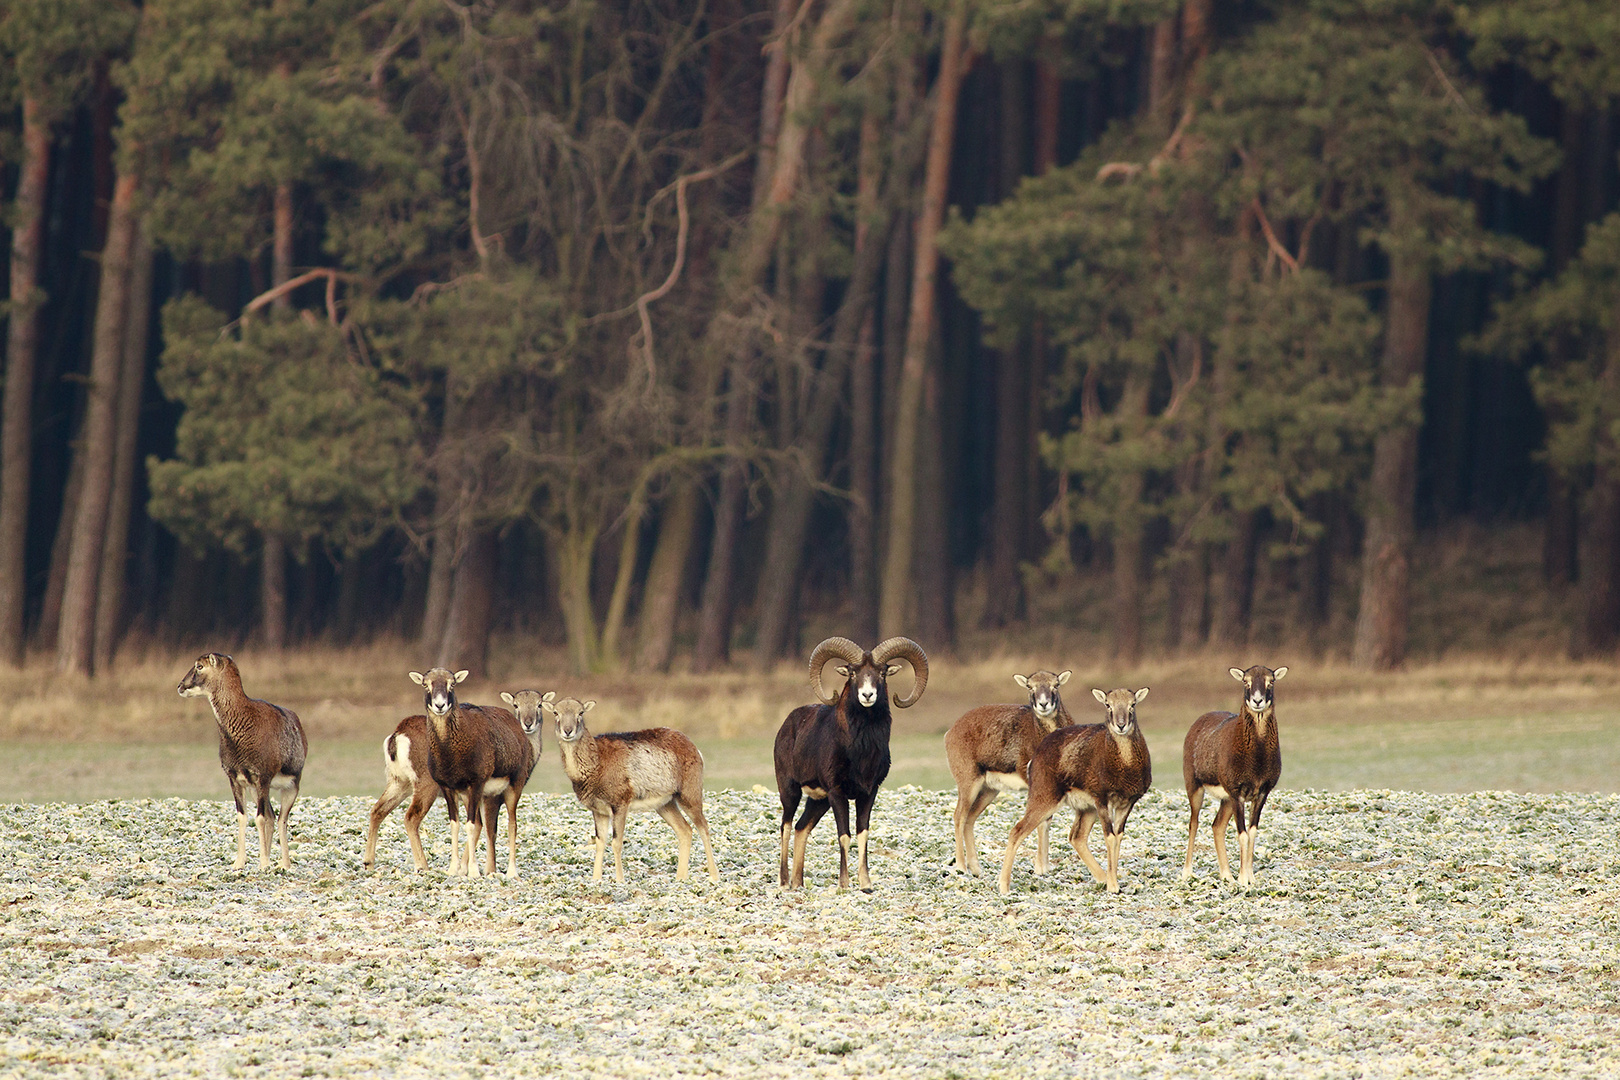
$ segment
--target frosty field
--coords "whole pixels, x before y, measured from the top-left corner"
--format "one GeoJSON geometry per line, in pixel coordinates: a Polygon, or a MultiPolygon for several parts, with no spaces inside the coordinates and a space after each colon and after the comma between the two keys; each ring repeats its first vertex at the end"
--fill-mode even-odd
{"type": "MultiPolygon", "coordinates": [[[[303,799],[292,817],[292,872],[230,871],[235,817],[223,803],[174,800],[0,806],[0,1072],[9,1075],[502,1075],[1289,1076],[1612,1075],[1620,1066],[1620,796],[1282,791],[1271,800],[1259,845],[1257,887],[1245,894],[1216,881],[1205,821],[1194,881],[1177,882],[1186,835],[1183,797],[1155,790],[1131,818],[1117,898],[1089,882],[1071,853],[1044,879],[1033,878],[1026,846],[1009,901],[949,868],[951,794],[907,788],[881,794],[874,820],[874,892],[838,894],[830,817],[816,832],[802,895],[778,892],[774,793],[719,791],[706,800],[723,881],[675,882],[672,833],[653,816],[633,816],[626,845],[626,885],[591,886],[587,815],[566,795],[525,798],[519,880],[454,880],[411,872],[398,818],[385,829],[376,872],[359,870],[367,798],[303,799]]],[[[1004,799],[978,827],[985,865],[995,865],[1017,808],[1004,799]]],[[[437,861],[445,832],[438,811],[424,828],[437,861]]]]}

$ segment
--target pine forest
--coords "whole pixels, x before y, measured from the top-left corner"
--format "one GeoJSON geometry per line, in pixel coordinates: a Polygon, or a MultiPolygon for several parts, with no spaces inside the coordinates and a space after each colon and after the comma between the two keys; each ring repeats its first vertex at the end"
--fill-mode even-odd
{"type": "Polygon", "coordinates": [[[868,643],[902,633],[947,656],[968,636],[1056,627],[1115,659],[1275,644],[1385,670],[1468,641],[1604,659],[1620,649],[1620,5],[1602,0],[0,0],[1,315],[5,325],[0,461],[0,662],[52,656],[57,669],[95,677],[128,649],[251,643],[269,650],[394,636],[431,663],[484,669],[494,638],[550,647],[576,673],[691,671],[791,659],[831,633],[868,643]]]}

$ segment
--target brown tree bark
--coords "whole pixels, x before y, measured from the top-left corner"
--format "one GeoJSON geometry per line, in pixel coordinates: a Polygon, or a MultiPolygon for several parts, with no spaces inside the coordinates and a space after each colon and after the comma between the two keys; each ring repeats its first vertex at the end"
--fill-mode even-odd
{"type": "Polygon", "coordinates": [[[1220,588],[1212,617],[1210,639],[1213,644],[1232,648],[1244,646],[1248,641],[1260,535],[1258,511],[1249,510],[1235,513],[1235,533],[1221,554],[1220,588]]]}
{"type": "MultiPolygon", "coordinates": [[[[850,363],[850,497],[848,513],[850,556],[851,633],[855,641],[877,641],[877,593],[878,583],[876,535],[879,370],[875,346],[876,322],[875,297],[878,275],[873,272],[868,290],[867,309],[861,319],[850,363]]],[[[879,162],[883,133],[882,119],[870,108],[863,119],[858,167],[856,246],[857,258],[883,250],[888,230],[873,234],[873,217],[878,204],[881,181],[879,162]]]]}
{"type": "MultiPolygon", "coordinates": [[[[1026,457],[1030,443],[1028,424],[1031,384],[1027,341],[996,352],[996,419],[986,604],[980,625],[996,629],[1023,617],[1025,598],[1020,564],[1028,552],[1026,531],[1028,495],[1024,489],[1029,473],[1026,457]]],[[[1027,109],[1024,90],[1025,65],[1011,61],[1002,66],[1000,104],[1000,161],[998,193],[1002,199],[1011,197],[1022,174],[1025,137],[1023,122],[1027,109]]]]}
{"type": "Polygon", "coordinates": [[[931,654],[952,654],[956,641],[955,576],[950,543],[951,493],[944,446],[943,386],[938,362],[929,365],[919,426],[917,534],[915,540],[917,553],[915,610],[917,635],[931,654]]]}
{"type": "MultiPolygon", "coordinates": [[[[742,461],[730,460],[723,470],[718,494],[710,553],[701,598],[697,633],[694,645],[693,670],[702,673],[727,663],[733,626],[737,547],[744,516],[747,475],[747,467],[742,461]]],[[[747,365],[739,359],[733,366],[727,401],[726,431],[728,444],[735,448],[740,447],[752,425],[755,405],[752,381],[747,378],[747,365]]]]}
{"type": "MultiPolygon", "coordinates": [[[[1410,566],[1415,532],[1414,511],[1418,431],[1415,426],[1386,432],[1375,440],[1366,525],[1360,597],[1352,659],[1357,668],[1390,669],[1404,662],[1408,647],[1410,566]]],[[[1411,256],[1395,255],[1391,258],[1385,337],[1380,377],[1386,387],[1403,387],[1422,377],[1433,279],[1427,267],[1411,256]]]]}
{"type": "MultiPolygon", "coordinates": [[[[855,266],[835,316],[832,335],[822,370],[806,381],[804,392],[811,405],[797,443],[804,452],[803,468],[790,471],[771,512],[758,592],[757,658],[766,662],[795,650],[799,623],[799,595],[805,548],[814,504],[814,483],[822,478],[841,399],[838,392],[859,351],[861,334],[873,306],[891,212],[878,202],[883,158],[878,117],[869,113],[863,120],[858,179],[855,266]]],[[[897,161],[894,166],[903,174],[909,171],[910,162],[897,161]]],[[[871,401],[867,401],[867,423],[871,423],[871,401]]],[[[871,456],[866,464],[870,484],[871,456]]]]}
{"type": "Polygon", "coordinates": [[[454,449],[465,406],[459,381],[453,374],[446,378],[444,412],[439,445],[434,458],[435,499],[427,591],[418,645],[425,656],[438,656],[444,640],[450,611],[454,579],[459,556],[462,504],[463,464],[454,449]]]}
{"type": "MultiPolygon", "coordinates": [[[[59,635],[64,589],[74,521],[83,484],[84,462],[82,455],[75,454],[70,464],[53,540],[47,574],[47,580],[36,637],[40,645],[54,645],[59,635]]],[[[83,420],[81,416],[79,430],[82,438],[83,420]]]]}
{"type": "Polygon", "coordinates": [[[674,654],[674,641],[681,600],[696,529],[699,521],[700,493],[695,480],[682,476],[673,483],[664,503],[663,513],[643,592],[643,604],[638,623],[638,663],[641,667],[660,672],[669,670],[674,654]]]}
{"type": "MultiPolygon", "coordinates": [[[[287,546],[283,536],[268,531],[262,536],[260,570],[261,617],[261,637],[265,648],[275,651],[285,648],[288,633],[287,546]]],[[[274,194],[273,209],[271,288],[279,287],[291,280],[293,264],[293,222],[294,208],[291,184],[277,184],[274,194]]],[[[292,299],[289,291],[278,296],[271,302],[274,314],[284,316],[292,312],[292,299]]]]}
{"type": "Polygon", "coordinates": [[[139,424],[147,360],[152,294],[153,252],[145,219],[137,222],[130,274],[130,296],[118,394],[114,472],[106,539],[103,549],[95,620],[94,665],[98,672],[109,667],[123,628],[129,544],[138,453],[139,424]]]}
{"type": "Polygon", "coordinates": [[[488,671],[488,648],[491,635],[497,574],[499,566],[499,539],[495,530],[481,530],[472,536],[456,568],[453,592],[444,638],[438,654],[437,664],[455,670],[465,668],[481,676],[488,671]]]}
{"type": "MultiPolygon", "coordinates": [[[[1583,606],[1575,651],[1576,656],[1612,656],[1620,642],[1620,466],[1620,447],[1605,426],[1600,427],[1592,490],[1585,524],[1583,606]]],[[[1607,336],[1605,367],[1599,382],[1599,397],[1608,403],[1620,402],[1620,304],[1616,302],[1607,336]]]]}
{"type": "MultiPolygon", "coordinates": [[[[1580,109],[1566,106],[1562,109],[1560,137],[1563,161],[1555,180],[1550,262],[1554,274],[1562,272],[1578,250],[1585,218],[1583,200],[1586,114],[1580,109]]],[[[1580,495],[1560,469],[1549,465],[1544,468],[1547,486],[1547,505],[1544,523],[1542,560],[1544,581],[1553,585],[1568,585],[1577,579],[1580,524],[1580,495]]]]}
{"type": "Polygon", "coordinates": [[[22,156],[13,211],[8,324],[3,413],[0,417],[0,664],[21,665],[25,655],[26,550],[32,434],[31,416],[38,336],[37,310],[43,299],[38,283],[49,165],[50,135],[38,97],[29,94],[23,100],[22,156]]]}
{"type": "Polygon", "coordinates": [[[879,612],[880,636],[903,634],[912,593],[918,484],[919,423],[930,341],[934,330],[938,258],[937,238],[944,216],[951,155],[954,146],[958,101],[969,58],[965,37],[966,8],[959,2],[946,18],[933,117],[925,167],[922,209],[918,216],[905,353],[898,388],[891,455],[888,534],[879,612]]]}
{"type": "Polygon", "coordinates": [[[57,669],[89,676],[93,673],[95,620],[98,581],[113,482],[117,415],[116,404],[128,310],[131,257],[136,221],[133,211],[138,180],[133,173],[123,172],[117,179],[109,220],[107,241],[102,250],[93,351],[81,450],[85,460],[84,476],[70,541],[57,646],[57,669]]]}
{"type": "MultiPolygon", "coordinates": [[[[1143,595],[1145,579],[1145,521],[1139,509],[1145,488],[1145,478],[1140,472],[1129,475],[1122,484],[1121,512],[1115,522],[1112,536],[1113,558],[1113,599],[1109,622],[1114,631],[1113,656],[1120,663],[1133,664],[1141,658],[1143,643],[1143,595]]],[[[1136,369],[1127,378],[1119,407],[1122,417],[1139,428],[1148,414],[1150,381],[1146,373],[1136,369]]],[[[1127,438],[1140,433],[1132,431],[1127,438]]]]}

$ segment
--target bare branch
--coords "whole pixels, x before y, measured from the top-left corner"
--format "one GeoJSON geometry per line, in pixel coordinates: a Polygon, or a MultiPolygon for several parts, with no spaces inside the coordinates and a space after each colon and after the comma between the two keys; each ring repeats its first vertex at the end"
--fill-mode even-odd
{"type": "Polygon", "coordinates": [[[1251,205],[1261,226],[1271,252],[1287,266],[1290,271],[1297,272],[1300,268],[1299,262],[1278,239],[1257,197],[1256,196],[1251,205]]]}
{"type": "Polygon", "coordinates": [[[357,283],[366,280],[361,276],[328,268],[317,268],[289,280],[257,296],[244,307],[242,313],[244,317],[268,305],[278,298],[314,280],[325,278],[328,282],[327,301],[328,313],[334,325],[338,322],[335,312],[335,285],[338,280],[357,283]]]}
{"type": "Polygon", "coordinates": [[[1473,109],[1447,75],[1437,56],[1433,50],[1425,46],[1424,51],[1431,68],[1442,84],[1446,98],[1454,104],[1461,106],[1464,110],[1471,113],[1473,109]]]}
{"type": "MultiPolygon", "coordinates": [[[[685,190],[691,184],[716,177],[748,158],[750,154],[745,150],[710,168],[679,178],[674,185],[678,222],[675,260],[664,282],[656,288],[641,295],[634,304],[641,323],[642,349],[645,360],[649,388],[653,384],[656,374],[652,324],[649,309],[651,303],[667,295],[677,283],[684,266],[689,229],[689,212],[685,190]]],[[[662,190],[649,200],[648,209],[663,195],[662,190]]]]}

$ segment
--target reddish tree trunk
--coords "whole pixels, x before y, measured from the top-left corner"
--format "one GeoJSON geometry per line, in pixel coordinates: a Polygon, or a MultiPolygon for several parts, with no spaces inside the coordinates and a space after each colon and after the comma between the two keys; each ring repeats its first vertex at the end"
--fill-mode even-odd
{"type": "MultiPolygon", "coordinates": [[[[1406,427],[1381,434],[1375,442],[1366,526],[1360,597],[1353,653],[1354,665],[1370,669],[1390,669],[1404,662],[1408,643],[1411,560],[1415,530],[1414,511],[1418,433],[1416,427],[1406,427]]],[[[1409,257],[1396,256],[1391,259],[1386,336],[1381,367],[1381,382],[1388,387],[1402,387],[1421,377],[1426,349],[1432,278],[1427,268],[1409,257]]]]}
{"type": "Polygon", "coordinates": [[[488,666],[488,648],[491,635],[497,574],[499,566],[499,539],[493,529],[477,532],[470,540],[456,568],[452,598],[444,637],[436,663],[454,670],[465,668],[476,674],[486,674],[488,666]]]}
{"type": "Polygon", "coordinates": [[[938,261],[937,235],[943,221],[960,93],[969,58],[965,39],[966,9],[959,3],[947,17],[936,94],[936,109],[930,133],[924,179],[922,208],[917,220],[910,303],[905,352],[898,387],[891,456],[888,534],[879,612],[880,636],[903,634],[912,590],[918,486],[919,424],[929,347],[934,327],[938,261]]]}
{"type": "Polygon", "coordinates": [[[89,675],[93,673],[97,588],[110,505],[114,469],[118,390],[129,301],[131,257],[136,221],[133,211],[138,180],[132,173],[123,173],[116,182],[108,229],[108,238],[102,252],[93,351],[81,453],[85,458],[84,475],[70,541],[57,646],[57,669],[89,675]]]}
{"type": "MultiPolygon", "coordinates": [[[[1611,656],[1620,642],[1620,472],[1612,464],[1618,454],[1614,439],[1607,429],[1600,429],[1592,490],[1585,532],[1584,604],[1575,653],[1584,656],[1611,656]]],[[[1620,401],[1620,304],[1616,304],[1608,334],[1605,368],[1599,383],[1599,396],[1610,403],[1620,401]]]]}
{"type": "Polygon", "coordinates": [[[104,545],[95,618],[94,664],[97,671],[109,667],[123,625],[130,532],[138,452],[139,423],[146,371],[152,294],[153,253],[145,221],[138,222],[130,274],[129,306],[118,395],[114,476],[106,541],[104,545]]]}
{"type": "Polygon", "coordinates": [[[3,416],[0,420],[0,663],[21,665],[25,652],[26,548],[32,432],[31,417],[38,334],[36,312],[42,298],[37,288],[49,161],[50,139],[39,100],[30,94],[23,101],[22,160],[14,204],[3,416]]]}

